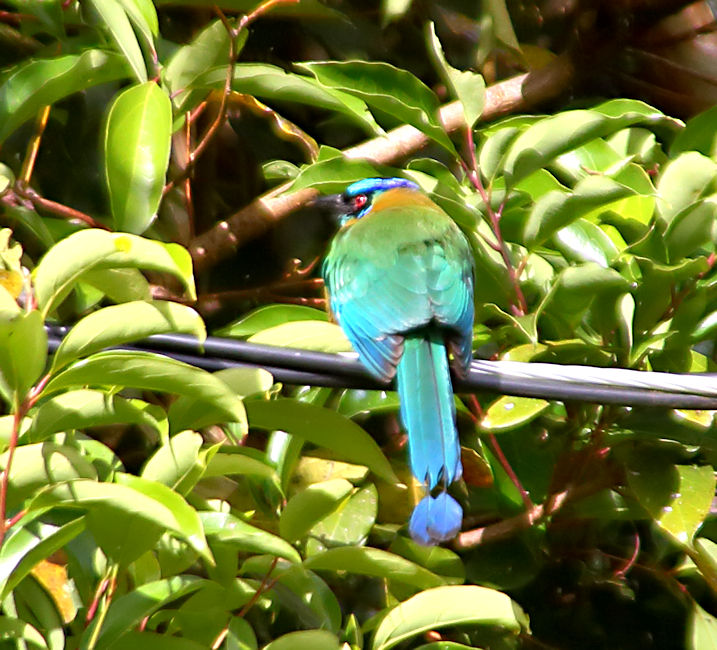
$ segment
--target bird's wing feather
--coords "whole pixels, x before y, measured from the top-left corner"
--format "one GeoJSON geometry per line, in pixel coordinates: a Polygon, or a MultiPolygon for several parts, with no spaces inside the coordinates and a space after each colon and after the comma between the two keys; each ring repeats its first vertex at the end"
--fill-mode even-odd
{"type": "Polygon", "coordinates": [[[433,322],[447,328],[460,368],[466,367],[470,359],[473,314],[472,255],[466,240],[447,215],[434,206],[417,205],[390,208],[371,213],[337,235],[324,265],[323,274],[328,286],[332,311],[368,369],[381,380],[391,379],[402,350],[402,334],[433,322]]]}

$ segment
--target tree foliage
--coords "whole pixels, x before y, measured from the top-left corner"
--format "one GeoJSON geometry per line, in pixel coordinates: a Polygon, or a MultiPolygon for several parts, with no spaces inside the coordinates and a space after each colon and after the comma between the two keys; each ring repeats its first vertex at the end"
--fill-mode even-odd
{"type": "Polygon", "coordinates": [[[714,412],[623,407],[484,394],[458,396],[464,478],[455,492],[466,513],[463,531],[451,546],[428,549],[411,542],[404,525],[422,490],[409,475],[393,392],[281,386],[266,369],[241,367],[210,373],[175,359],[126,347],[150,335],[181,332],[203,339],[207,331],[266,344],[338,352],[350,349],[338,327],[327,320],[314,267],[327,235],[325,224],[308,210],[285,219],[292,208],[368,175],[401,175],[413,180],[454,218],[471,241],[477,271],[474,349],[482,357],[686,373],[714,371],[717,152],[714,108],[683,122],[636,98],[585,99],[539,114],[507,97],[565,62],[529,43],[501,0],[487,0],[475,15],[458,2],[364,4],[229,0],[219,9],[196,0],[173,3],[138,0],[8,0],[0,94],[0,202],[4,229],[0,231],[0,468],[0,576],[2,644],[20,648],[340,648],[716,647],[717,532],[711,510],[715,489],[714,412]],[[527,78],[487,87],[480,73],[534,67],[527,78]],[[47,323],[70,325],[62,343],[47,338],[47,323]],[[252,237],[281,220],[277,233],[254,242],[252,237]]]}

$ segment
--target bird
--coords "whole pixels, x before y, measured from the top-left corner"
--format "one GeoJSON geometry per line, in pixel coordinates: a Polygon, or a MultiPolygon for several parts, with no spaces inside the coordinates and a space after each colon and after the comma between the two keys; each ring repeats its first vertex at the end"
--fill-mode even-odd
{"type": "Polygon", "coordinates": [[[339,224],[321,268],[331,312],[369,373],[385,383],[395,379],[400,402],[400,418],[407,433],[410,468],[415,478],[426,487],[426,494],[414,508],[409,523],[409,533],[416,542],[429,547],[453,539],[461,529],[463,513],[459,502],[447,492],[450,485],[461,478],[462,468],[450,369],[459,377],[465,377],[471,361],[474,312],[474,263],[470,244],[456,223],[410,179],[396,178],[367,178],[351,183],[343,193],[319,198],[316,203],[331,211],[339,224]]]}

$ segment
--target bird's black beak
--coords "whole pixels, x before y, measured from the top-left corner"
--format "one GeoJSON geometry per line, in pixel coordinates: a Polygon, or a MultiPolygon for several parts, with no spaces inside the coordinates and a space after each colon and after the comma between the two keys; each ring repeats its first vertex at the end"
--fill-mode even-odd
{"type": "Polygon", "coordinates": [[[343,194],[334,194],[316,197],[308,206],[316,208],[331,219],[334,228],[340,225],[340,219],[347,211],[346,199],[343,194]]]}
{"type": "Polygon", "coordinates": [[[334,194],[330,195],[324,195],[318,197],[309,203],[309,207],[315,207],[321,210],[329,212],[336,213],[344,208],[345,205],[342,194],[334,194]]]}

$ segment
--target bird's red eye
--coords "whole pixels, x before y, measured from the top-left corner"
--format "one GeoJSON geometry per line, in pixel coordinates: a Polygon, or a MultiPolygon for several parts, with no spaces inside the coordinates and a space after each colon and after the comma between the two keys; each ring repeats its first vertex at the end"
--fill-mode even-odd
{"type": "Polygon", "coordinates": [[[364,207],[365,207],[368,202],[368,197],[364,194],[360,194],[353,198],[353,207],[354,211],[360,211],[364,207]]]}

